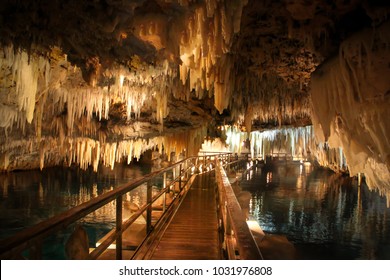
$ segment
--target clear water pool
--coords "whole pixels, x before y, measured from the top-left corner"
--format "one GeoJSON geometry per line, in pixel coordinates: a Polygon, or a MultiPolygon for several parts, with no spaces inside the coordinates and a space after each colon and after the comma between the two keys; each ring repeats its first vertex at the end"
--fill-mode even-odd
{"type": "Polygon", "coordinates": [[[300,259],[345,259],[349,260],[362,259],[390,259],[390,210],[386,205],[386,199],[376,192],[370,191],[364,183],[359,186],[357,180],[342,176],[323,169],[314,169],[306,164],[277,164],[271,168],[258,168],[254,170],[241,182],[241,186],[252,194],[250,205],[250,214],[255,217],[265,232],[284,235],[295,245],[300,259]]]}

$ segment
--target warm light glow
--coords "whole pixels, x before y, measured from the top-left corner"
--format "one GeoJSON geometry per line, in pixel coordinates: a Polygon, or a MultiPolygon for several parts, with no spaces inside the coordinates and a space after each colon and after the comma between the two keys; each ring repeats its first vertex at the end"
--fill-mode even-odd
{"type": "Polygon", "coordinates": [[[296,186],[297,190],[302,190],[304,186],[304,180],[305,180],[304,176],[301,176],[301,175],[297,177],[297,179],[296,186]]]}
{"type": "Polygon", "coordinates": [[[120,84],[120,88],[124,87],[123,86],[124,80],[125,77],[122,75],[121,74],[119,80],[120,84]]]}
{"type": "Polygon", "coordinates": [[[266,182],[267,184],[271,182],[272,182],[272,172],[267,172],[266,178],[266,182]]]}
{"type": "Polygon", "coordinates": [[[262,229],[257,221],[253,219],[251,219],[246,221],[247,224],[252,233],[258,237],[261,240],[265,235],[264,231],[262,229]]]}

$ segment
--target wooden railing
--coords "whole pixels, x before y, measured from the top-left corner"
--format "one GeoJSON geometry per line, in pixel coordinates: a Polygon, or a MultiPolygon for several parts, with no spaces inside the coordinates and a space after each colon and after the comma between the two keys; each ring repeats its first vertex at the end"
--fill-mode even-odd
{"type": "Polygon", "coordinates": [[[293,157],[290,153],[284,153],[280,152],[278,153],[274,153],[270,154],[270,156],[273,160],[286,161],[290,161],[294,158],[293,157]]]}
{"type": "MultiPolygon", "coordinates": [[[[227,258],[232,260],[236,259],[247,260],[252,260],[263,259],[262,255],[254,238],[246,222],[246,218],[242,210],[230,183],[222,164],[217,161],[216,172],[216,177],[218,188],[218,197],[220,209],[219,210],[222,224],[223,242],[224,249],[227,254],[227,258]]],[[[246,165],[242,168],[246,169],[246,165]]]]}
{"type": "Polygon", "coordinates": [[[37,259],[42,258],[42,249],[44,240],[48,237],[56,233],[65,229],[96,210],[114,201],[116,202],[115,226],[115,230],[111,231],[102,243],[92,250],[89,254],[89,259],[97,259],[111,244],[115,243],[116,253],[116,259],[122,259],[122,235],[141,215],[145,215],[146,223],[146,233],[149,234],[153,229],[152,219],[153,203],[159,199],[163,199],[163,212],[167,211],[170,207],[166,205],[166,194],[173,190],[175,194],[174,200],[181,192],[194,173],[210,170],[214,168],[217,162],[229,163],[233,158],[232,153],[218,153],[201,156],[191,157],[181,161],[171,166],[149,174],[132,182],[120,186],[109,192],[103,194],[60,214],[24,230],[6,239],[0,240],[0,259],[18,259],[22,258],[37,259]],[[127,219],[123,219],[123,197],[128,193],[146,184],[147,188],[147,201],[132,215],[127,219]],[[152,186],[151,181],[159,176],[162,176],[163,184],[162,188],[156,195],[152,196],[152,186]],[[171,175],[171,180],[168,180],[168,175],[171,175]],[[172,189],[177,188],[176,192],[172,189]]]}

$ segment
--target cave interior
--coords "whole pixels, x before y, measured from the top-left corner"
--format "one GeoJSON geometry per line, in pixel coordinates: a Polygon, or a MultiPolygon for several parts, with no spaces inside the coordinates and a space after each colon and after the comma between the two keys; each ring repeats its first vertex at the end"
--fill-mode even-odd
{"type": "Polygon", "coordinates": [[[171,151],[195,156],[205,139],[226,138],[221,128],[228,126],[247,134],[275,129],[313,126],[313,140],[311,152],[320,164],[341,172],[338,161],[345,156],[349,176],[364,174],[368,185],[386,195],[390,189],[390,125],[389,119],[390,97],[390,26],[388,1],[348,0],[263,0],[102,0],[84,1],[39,0],[35,1],[3,0],[0,5],[0,171],[6,171],[77,165],[84,169],[91,167],[95,170],[101,165],[112,167],[119,162],[130,162],[152,149],[170,157],[171,151]],[[337,157],[330,149],[342,149],[343,156],[337,157]]]}

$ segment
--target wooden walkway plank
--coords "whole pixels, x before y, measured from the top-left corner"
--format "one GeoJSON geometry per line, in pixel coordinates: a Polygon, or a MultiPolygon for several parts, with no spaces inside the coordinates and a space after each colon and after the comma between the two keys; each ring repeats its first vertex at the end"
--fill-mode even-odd
{"type": "Polygon", "coordinates": [[[197,177],[180,206],[180,207],[165,231],[153,253],[151,258],[159,260],[165,259],[176,260],[184,260],[217,259],[221,259],[221,253],[218,229],[218,224],[216,200],[215,189],[215,180],[205,177],[211,174],[197,175],[197,177]]]}

